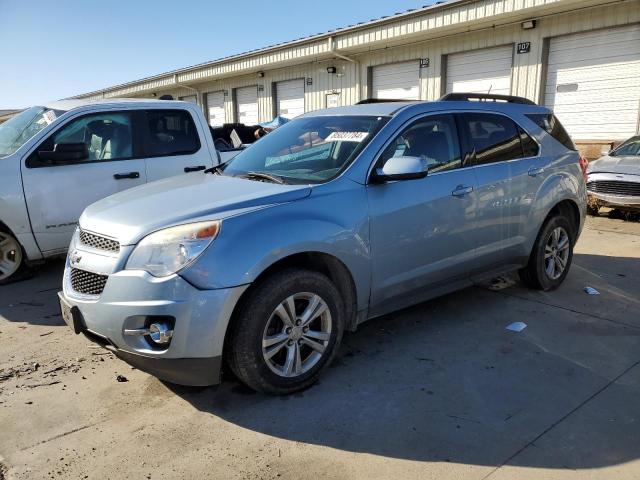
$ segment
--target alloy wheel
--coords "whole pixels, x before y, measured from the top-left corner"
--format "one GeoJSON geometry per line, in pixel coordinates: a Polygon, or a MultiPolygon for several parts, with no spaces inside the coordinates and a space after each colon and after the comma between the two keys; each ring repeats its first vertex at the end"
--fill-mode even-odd
{"type": "Polygon", "coordinates": [[[16,239],[12,236],[4,232],[0,231],[0,280],[5,280],[15,273],[19,269],[22,262],[22,250],[16,239]]]}
{"type": "Polygon", "coordinates": [[[544,263],[545,261],[545,272],[548,278],[555,280],[562,276],[567,266],[570,250],[570,243],[569,236],[563,227],[557,226],[550,234],[545,246],[544,263]]]}
{"type": "Polygon", "coordinates": [[[323,356],[331,338],[332,324],[332,317],[326,302],[319,295],[308,292],[301,292],[288,297],[279,304],[272,313],[264,329],[262,340],[262,350],[263,358],[270,369],[279,376],[291,378],[299,376],[307,372],[317,364],[323,356]]]}

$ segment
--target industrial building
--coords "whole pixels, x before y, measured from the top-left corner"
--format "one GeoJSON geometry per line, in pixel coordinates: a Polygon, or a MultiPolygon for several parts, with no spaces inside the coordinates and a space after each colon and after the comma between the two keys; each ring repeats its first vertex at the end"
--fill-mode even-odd
{"type": "Polygon", "coordinates": [[[449,92],[464,91],[520,95],[552,108],[585,154],[593,158],[612,144],[638,132],[640,120],[640,0],[451,0],[272,46],[204,63],[84,94],[76,98],[153,97],[168,95],[201,105],[212,126],[235,122],[250,124],[269,120],[278,115],[294,117],[306,111],[355,103],[366,98],[393,98],[434,100],[449,92]]]}

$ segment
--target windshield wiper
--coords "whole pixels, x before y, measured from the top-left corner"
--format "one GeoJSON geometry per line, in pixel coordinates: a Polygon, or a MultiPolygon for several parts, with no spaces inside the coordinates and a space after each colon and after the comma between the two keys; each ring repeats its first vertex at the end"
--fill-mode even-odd
{"type": "Polygon", "coordinates": [[[282,177],[262,172],[251,171],[244,174],[238,175],[238,177],[243,178],[261,180],[267,180],[279,184],[284,184],[286,183],[282,177]]]}
{"type": "Polygon", "coordinates": [[[208,173],[212,173],[218,175],[222,175],[222,172],[229,162],[229,160],[210,168],[204,170],[203,173],[207,174],[208,173]]]}

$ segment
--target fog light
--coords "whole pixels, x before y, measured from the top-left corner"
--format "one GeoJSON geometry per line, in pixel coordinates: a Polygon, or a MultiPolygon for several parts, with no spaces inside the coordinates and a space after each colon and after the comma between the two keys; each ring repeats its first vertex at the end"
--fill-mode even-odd
{"type": "Polygon", "coordinates": [[[154,342],[160,345],[165,345],[170,342],[172,337],[173,331],[167,324],[163,323],[154,323],[149,326],[149,335],[154,342]]]}

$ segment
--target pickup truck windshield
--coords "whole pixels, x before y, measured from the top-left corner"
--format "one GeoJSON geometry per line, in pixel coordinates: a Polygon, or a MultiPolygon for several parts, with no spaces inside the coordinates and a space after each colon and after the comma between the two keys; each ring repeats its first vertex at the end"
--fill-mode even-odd
{"type": "Polygon", "coordinates": [[[618,147],[608,155],[612,156],[640,156],[640,136],[631,138],[618,147]]]}
{"type": "Polygon", "coordinates": [[[0,125],[0,158],[13,154],[19,148],[38,132],[51,123],[60,115],[65,112],[57,110],[53,110],[38,106],[34,106],[13,117],[0,125]]]}
{"type": "Polygon", "coordinates": [[[233,158],[224,168],[222,174],[257,179],[264,181],[270,177],[278,179],[285,183],[312,184],[325,182],[335,177],[352,162],[387,120],[387,117],[361,116],[339,116],[318,116],[294,120],[273,131],[233,158]]]}

